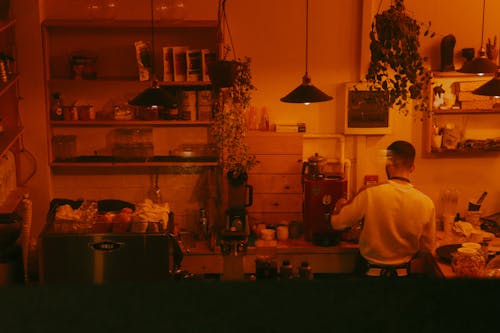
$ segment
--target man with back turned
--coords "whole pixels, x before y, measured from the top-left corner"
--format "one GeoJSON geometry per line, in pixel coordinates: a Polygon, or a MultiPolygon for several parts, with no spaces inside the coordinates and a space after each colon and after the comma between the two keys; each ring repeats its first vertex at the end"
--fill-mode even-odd
{"type": "Polygon", "coordinates": [[[349,201],[342,199],[337,202],[330,221],[332,228],[336,230],[342,230],[362,221],[363,225],[360,235],[359,242],[360,254],[365,263],[364,274],[368,276],[376,276],[401,277],[410,275],[410,261],[419,254],[432,253],[435,243],[435,208],[433,200],[412,186],[409,177],[414,170],[415,149],[411,144],[405,141],[396,141],[387,147],[386,173],[389,181],[377,185],[368,187],[363,189],[349,201]]]}

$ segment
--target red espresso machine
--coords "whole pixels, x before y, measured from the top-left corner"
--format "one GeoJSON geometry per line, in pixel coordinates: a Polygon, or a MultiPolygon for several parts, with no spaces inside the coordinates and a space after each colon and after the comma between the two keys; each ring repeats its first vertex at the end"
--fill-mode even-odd
{"type": "Polygon", "coordinates": [[[302,172],[303,182],[303,211],[304,233],[305,239],[316,245],[325,246],[335,246],[340,240],[343,231],[334,231],[330,225],[330,215],[337,201],[342,197],[347,198],[347,180],[340,176],[329,176],[325,175],[326,159],[316,153],[304,163],[302,172]]]}

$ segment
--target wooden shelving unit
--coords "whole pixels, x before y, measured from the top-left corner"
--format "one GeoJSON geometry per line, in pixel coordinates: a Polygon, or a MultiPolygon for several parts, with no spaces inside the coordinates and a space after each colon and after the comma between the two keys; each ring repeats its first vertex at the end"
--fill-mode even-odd
{"type": "MultiPolygon", "coordinates": [[[[2,193],[2,202],[0,202],[0,214],[8,214],[14,212],[28,190],[22,186],[21,181],[19,155],[21,152],[21,145],[23,129],[19,112],[19,82],[20,76],[17,70],[16,62],[14,60],[10,65],[4,64],[6,68],[5,77],[5,82],[0,82],[0,114],[3,130],[0,134],[0,157],[3,162],[9,158],[9,154],[15,160],[8,163],[4,163],[0,171],[2,179],[0,185],[2,193]],[[14,181],[6,179],[15,176],[14,181]]],[[[16,45],[16,19],[0,21],[0,51],[16,60],[17,56],[16,45]]]]}
{"type": "Polygon", "coordinates": [[[492,98],[481,96],[476,97],[469,91],[460,91],[461,84],[481,84],[489,80],[493,76],[481,76],[456,72],[433,72],[434,81],[429,93],[432,109],[429,116],[424,118],[423,135],[423,156],[433,158],[451,158],[484,157],[500,155],[500,104],[492,98]],[[460,126],[461,137],[456,147],[450,148],[443,143],[441,147],[436,147],[433,141],[436,126],[441,129],[448,124],[460,126]],[[434,105],[435,97],[432,89],[437,86],[442,86],[446,98],[456,101],[453,105],[439,106],[434,105]],[[469,102],[469,98],[477,98],[477,100],[491,105],[491,108],[468,108],[463,106],[465,98],[469,102]]]}
{"type": "MultiPolygon", "coordinates": [[[[51,98],[54,93],[60,93],[67,106],[74,103],[94,105],[97,113],[103,110],[109,111],[111,103],[125,104],[134,96],[152,84],[148,81],[139,81],[138,68],[134,43],[140,40],[148,42],[151,38],[151,20],[72,20],[50,19],[42,23],[47,84],[46,94],[49,155],[49,162],[51,167],[60,171],[65,168],[77,172],[81,169],[124,168],[131,169],[135,168],[141,173],[141,168],[178,166],[183,167],[211,167],[217,165],[217,160],[213,158],[206,160],[183,160],[174,156],[165,156],[165,150],[171,150],[173,144],[193,143],[182,141],[195,138],[196,144],[208,137],[211,120],[108,120],[110,117],[96,117],[96,120],[53,120],[50,114],[51,98]],[[57,135],[75,135],[77,143],[90,140],[90,132],[96,131],[94,139],[103,141],[115,128],[138,128],[151,127],[154,132],[153,137],[162,137],[153,145],[170,144],[169,149],[162,149],[152,160],[142,161],[117,161],[110,156],[109,147],[102,153],[91,156],[93,151],[77,151],[74,159],[67,161],[57,161],[51,148],[53,137],[57,135]],[[71,77],[70,55],[79,49],[96,55],[96,80],[76,80],[71,77]],[[168,135],[169,131],[183,131],[189,135],[176,134],[168,135]]],[[[208,49],[215,52],[217,40],[217,22],[212,20],[155,21],[155,53],[152,57],[156,76],[161,79],[163,71],[162,46],[184,45],[192,49],[208,49]]],[[[187,90],[211,90],[211,81],[159,81],[160,86],[172,92],[187,90]]]]}

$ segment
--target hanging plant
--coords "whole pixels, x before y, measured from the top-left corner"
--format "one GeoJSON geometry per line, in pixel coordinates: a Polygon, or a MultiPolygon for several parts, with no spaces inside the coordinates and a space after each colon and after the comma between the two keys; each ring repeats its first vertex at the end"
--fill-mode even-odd
{"type": "Polygon", "coordinates": [[[234,84],[228,88],[215,88],[214,91],[216,97],[214,101],[214,121],[211,128],[211,133],[218,148],[220,164],[226,172],[237,177],[241,174],[246,173],[257,163],[255,155],[251,154],[245,139],[247,131],[246,116],[247,111],[250,105],[251,97],[251,92],[256,89],[252,83],[252,78],[250,68],[250,58],[246,57],[243,61],[238,62],[234,84]]]}
{"type": "Polygon", "coordinates": [[[433,37],[434,33],[429,32],[431,23],[423,24],[416,21],[406,12],[404,0],[395,0],[387,10],[376,14],[371,26],[370,37],[370,46],[371,56],[368,71],[366,76],[370,89],[383,92],[380,102],[389,107],[394,107],[404,114],[408,115],[409,107],[412,103],[415,111],[429,111],[429,99],[427,90],[431,82],[431,73],[426,67],[427,57],[422,57],[419,52],[420,43],[419,39],[421,35],[433,37]]]}
{"type": "Polygon", "coordinates": [[[219,161],[224,171],[233,178],[237,178],[246,173],[257,163],[255,155],[251,154],[245,139],[247,131],[247,111],[250,105],[252,91],[256,89],[252,82],[250,65],[251,61],[249,57],[237,58],[234,48],[225,9],[226,0],[219,0],[218,15],[218,48],[217,63],[229,69],[231,76],[219,82],[212,76],[214,102],[213,107],[213,115],[214,119],[211,129],[211,133],[219,152],[219,161]],[[230,45],[224,44],[223,32],[224,28],[229,38],[230,45]],[[233,58],[229,60],[231,53],[233,58]]]}

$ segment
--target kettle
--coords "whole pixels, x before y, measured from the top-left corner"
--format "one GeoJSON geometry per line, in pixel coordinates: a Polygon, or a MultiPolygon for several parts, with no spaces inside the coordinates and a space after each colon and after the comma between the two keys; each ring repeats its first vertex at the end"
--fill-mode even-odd
{"type": "Polygon", "coordinates": [[[326,158],[316,153],[314,155],[308,158],[307,162],[303,162],[302,175],[310,179],[323,179],[325,175],[325,169],[327,162],[326,158]]]}

